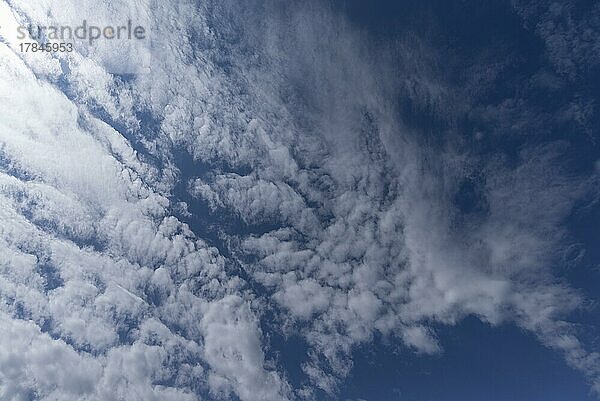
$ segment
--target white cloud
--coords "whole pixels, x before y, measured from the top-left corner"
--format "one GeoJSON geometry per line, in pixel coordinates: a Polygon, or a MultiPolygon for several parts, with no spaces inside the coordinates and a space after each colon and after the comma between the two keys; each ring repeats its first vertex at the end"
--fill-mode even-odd
{"type": "Polygon", "coordinates": [[[208,380],[212,390],[217,394],[222,392],[229,393],[233,387],[240,399],[249,401],[270,400],[286,400],[288,389],[276,373],[266,371],[264,367],[265,361],[260,339],[258,324],[247,304],[240,298],[236,296],[227,296],[220,301],[211,305],[204,316],[201,323],[206,334],[204,351],[207,360],[211,367],[211,373],[208,380]]]}
{"type": "MultiPolygon", "coordinates": [[[[1,335],[0,395],[16,398],[67,399],[76,393],[80,399],[192,400],[204,396],[219,399],[234,394],[243,401],[311,398],[315,386],[333,395],[352,367],[351,353],[378,333],[393,337],[419,352],[434,353],[442,349],[428,323],[454,324],[470,313],[494,325],[509,320],[535,333],[543,343],[560,351],[598,387],[597,356],[582,345],[564,318],[583,301],[577,292],[554,279],[548,266],[565,233],[559,226],[581,192],[581,185],[568,180],[553,158],[559,150],[551,147],[523,151],[513,168],[497,160],[483,165],[488,180],[483,189],[490,212],[470,220],[458,214],[451,198],[473,162],[470,156],[447,148],[426,147],[400,119],[389,99],[404,95],[417,104],[437,104],[444,113],[446,88],[429,68],[429,50],[417,41],[399,45],[395,61],[342,18],[325,9],[294,5],[287,14],[269,8],[267,30],[252,25],[258,15],[244,5],[185,2],[170,4],[135,2],[93,3],[97,20],[108,23],[124,13],[148,10],[155,54],[149,72],[124,83],[78,52],[61,59],[66,70],[45,72],[0,43],[0,217],[0,318],[7,328],[1,335]],[[186,149],[202,167],[186,186],[191,195],[208,202],[213,214],[235,215],[255,236],[221,231],[229,260],[169,213],[178,177],[176,151],[186,149]],[[301,367],[310,380],[304,389],[291,389],[278,362],[269,359],[260,319],[266,318],[266,305],[284,334],[294,330],[308,343],[308,361],[301,367]],[[227,26],[223,11],[246,21],[242,27],[227,26]],[[250,286],[233,272],[238,263],[256,286],[250,286]],[[79,367],[76,375],[66,376],[65,365],[79,367]],[[261,223],[277,229],[261,233],[261,223]]],[[[33,20],[78,23],[90,12],[81,3],[50,1],[42,3],[15,1],[10,6],[33,20]]]]}

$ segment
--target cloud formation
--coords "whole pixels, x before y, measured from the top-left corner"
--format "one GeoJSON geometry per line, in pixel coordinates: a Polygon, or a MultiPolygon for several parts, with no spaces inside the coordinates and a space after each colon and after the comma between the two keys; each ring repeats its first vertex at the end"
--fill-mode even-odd
{"type": "MultiPolygon", "coordinates": [[[[451,120],[473,99],[452,106],[452,85],[431,65],[438,55],[426,42],[414,37],[381,46],[338,13],[315,2],[283,8],[268,1],[242,5],[231,2],[44,2],[13,1],[1,6],[18,22],[77,24],[93,9],[98,22],[108,23],[125,14],[144,19],[151,29],[149,70],[132,78],[109,73],[109,66],[82,53],[22,56],[5,39],[0,45],[0,258],[0,366],[0,397],[9,399],[182,400],[238,398],[242,401],[312,399],[321,391],[333,397],[352,369],[352,352],[381,335],[403,344],[413,352],[436,353],[444,348],[435,337],[434,324],[454,325],[471,314],[490,324],[513,323],[535,334],[543,344],[557,350],[600,391],[600,358],[582,342],[567,316],[585,303],[585,297],[554,274],[553,268],[568,232],[561,226],[589,183],[585,178],[573,178],[558,159],[565,143],[524,146],[512,161],[500,152],[482,158],[464,144],[462,136],[448,128],[437,141],[415,128],[393,99],[399,98],[451,120]],[[299,335],[307,345],[303,384],[296,389],[288,380],[288,370],[270,346],[269,331],[285,336],[299,335]]],[[[489,108],[492,121],[504,108],[489,108]]],[[[567,75],[571,64],[558,61],[567,75]]]]}

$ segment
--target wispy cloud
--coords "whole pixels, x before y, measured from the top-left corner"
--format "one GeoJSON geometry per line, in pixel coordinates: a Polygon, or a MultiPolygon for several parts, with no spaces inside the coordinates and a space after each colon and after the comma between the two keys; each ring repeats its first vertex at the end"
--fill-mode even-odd
{"type": "MultiPolygon", "coordinates": [[[[536,334],[543,343],[563,353],[570,364],[582,371],[597,390],[600,384],[597,356],[582,343],[566,317],[584,302],[584,296],[554,276],[552,267],[566,234],[561,225],[588,182],[570,175],[557,159],[562,144],[526,147],[510,162],[499,151],[484,159],[462,146],[461,136],[449,129],[431,141],[403,116],[397,97],[452,120],[471,99],[453,107],[452,87],[432,66],[440,55],[415,36],[390,44],[378,43],[330,8],[315,3],[288,6],[183,1],[172,4],[138,2],[94,3],[94,18],[107,23],[118,16],[142,14],[152,31],[151,64],[145,73],[132,77],[110,75],[107,66],[80,53],[23,58],[5,43],[0,43],[0,212],[0,321],[0,396],[17,399],[101,399],[186,400],[235,397],[245,401],[311,398],[319,388],[333,396],[352,368],[352,351],[381,334],[426,354],[442,350],[431,323],[455,324],[469,314],[493,325],[510,321],[536,334]],[[287,381],[285,362],[271,358],[267,330],[299,334],[309,347],[303,366],[306,386],[295,388],[287,381]],[[202,239],[197,228],[174,216],[184,201],[206,205],[205,214],[215,221],[234,219],[235,228],[224,224],[202,239]],[[465,213],[455,202],[466,179],[481,206],[465,213]],[[177,156],[182,151],[192,157],[185,167],[177,156]],[[72,376],[59,366],[77,366],[72,376]]],[[[13,15],[32,21],[74,23],[90,16],[81,3],[11,1],[13,15]]]]}

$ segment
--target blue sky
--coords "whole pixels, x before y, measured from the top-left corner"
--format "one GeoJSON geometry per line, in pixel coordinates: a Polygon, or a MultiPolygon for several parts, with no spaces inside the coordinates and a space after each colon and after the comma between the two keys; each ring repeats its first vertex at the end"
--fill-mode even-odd
{"type": "MultiPolygon", "coordinates": [[[[491,328],[471,317],[451,329],[441,327],[440,340],[444,345],[444,355],[432,358],[422,358],[404,354],[387,345],[378,344],[373,352],[366,352],[355,367],[347,397],[384,400],[408,399],[413,400],[539,400],[594,399],[583,380],[552,352],[538,343],[526,333],[511,325],[491,328]]],[[[513,83],[545,69],[551,71],[545,52],[544,44],[531,28],[527,29],[508,2],[427,2],[423,3],[378,1],[374,2],[344,1],[334,3],[357,24],[384,41],[392,41],[411,30],[421,30],[433,45],[441,47],[440,58],[452,60],[440,68],[449,79],[465,79],[460,73],[472,65],[486,52],[491,59],[503,57],[505,51],[519,60],[480,97],[479,101],[494,104],[516,90],[513,83]]],[[[600,263],[597,228],[600,223],[599,207],[595,204],[574,209],[564,222],[569,228],[569,240],[573,245],[563,259],[555,263],[560,275],[594,299],[600,284],[598,270],[600,263]]],[[[568,151],[561,155],[562,161],[569,164],[573,175],[593,171],[599,152],[596,136],[599,119],[594,113],[587,122],[588,130],[563,124],[550,124],[541,132],[533,132],[495,144],[495,152],[511,153],[525,143],[543,143],[549,140],[561,139],[569,143],[568,151]]],[[[598,82],[596,64],[587,74],[577,77],[572,88],[563,89],[549,97],[547,93],[522,88],[524,99],[540,113],[549,113],[575,96],[588,96],[594,101],[598,82]]],[[[593,327],[599,323],[596,307],[592,307],[592,312],[572,318],[584,326],[593,327]]],[[[473,125],[478,116],[464,120],[454,128],[466,132],[487,127],[473,125]]],[[[470,196],[459,198],[462,203],[478,202],[471,189],[470,196]]],[[[584,10],[590,7],[590,2],[579,2],[572,8],[584,10]]]]}
{"type": "Polygon", "coordinates": [[[600,5],[592,1],[404,1],[312,0],[304,2],[211,0],[151,1],[50,0],[44,3],[15,0],[0,3],[0,356],[0,398],[13,401],[208,400],[277,401],[339,400],[526,401],[595,400],[600,392],[600,359],[598,289],[600,282],[600,185],[597,97],[600,92],[600,5]],[[74,40],[72,52],[23,52],[14,33],[19,25],[78,26],[83,20],[98,26],[115,26],[129,20],[146,28],[147,38],[137,41],[100,39],[93,44],[74,40]]]}

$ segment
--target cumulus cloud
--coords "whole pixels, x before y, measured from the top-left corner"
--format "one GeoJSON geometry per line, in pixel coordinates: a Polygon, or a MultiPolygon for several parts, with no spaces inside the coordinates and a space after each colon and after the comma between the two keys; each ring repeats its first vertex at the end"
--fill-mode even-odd
{"type": "MultiPolygon", "coordinates": [[[[236,293],[243,284],[238,278],[225,276],[223,259],[216,250],[195,237],[187,226],[168,214],[172,167],[149,165],[117,130],[94,117],[98,106],[120,118],[125,126],[133,124],[130,104],[111,104],[110,92],[117,84],[98,85],[107,74],[92,80],[97,91],[81,87],[81,82],[95,72],[83,70],[72,60],[79,75],[68,75],[72,86],[87,95],[75,101],[50,82],[40,78],[3,43],[1,51],[2,83],[0,93],[5,105],[2,114],[2,229],[2,307],[7,326],[25,318],[29,323],[15,323],[18,330],[28,330],[19,347],[3,342],[7,349],[39,345],[28,351],[9,355],[7,378],[2,379],[2,390],[9,398],[72,399],[77,392],[90,399],[194,399],[213,390],[207,375],[214,361],[202,349],[210,327],[199,329],[197,323],[213,304],[228,293],[236,293]],[[59,354],[55,363],[77,369],[77,363],[91,366],[90,376],[69,375],[69,369],[44,368],[46,352],[59,354]],[[55,375],[48,377],[38,369],[47,369],[55,375]]],[[[254,391],[264,387],[277,400],[277,391],[263,377],[280,380],[277,374],[259,366],[245,379],[243,370],[237,378],[245,385],[255,382],[254,391]]],[[[235,386],[240,399],[251,399],[246,387],[235,386]]],[[[261,342],[260,332],[253,332],[255,345],[261,342]]],[[[245,310],[245,318],[252,319],[253,311],[245,310]]]]}
{"type": "MultiPolygon", "coordinates": [[[[443,349],[430,323],[454,324],[471,314],[492,325],[510,321],[536,334],[545,345],[557,349],[598,388],[600,381],[596,354],[580,341],[567,316],[584,302],[583,296],[555,277],[551,268],[567,232],[560,225],[582,193],[586,182],[573,180],[556,159],[564,144],[526,148],[510,162],[498,153],[484,160],[461,147],[461,137],[452,131],[439,143],[428,143],[390,99],[401,97],[418,106],[449,114],[452,89],[430,66],[436,52],[414,37],[390,47],[381,46],[330,9],[317,3],[291,5],[286,11],[271,2],[178,2],[174,4],[136,1],[94,4],[96,20],[108,23],[125,14],[144,19],[152,31],[149,69],[131,79],[110,73],[110,66],[78,49],[71,55],[19,57],[4,40],[0,45],[0,211],[0,319],[5,330],[0,330],[0,396],[16,399],[150,399],[187,400],[236,397],[244,401],[312,398],[317,387],[333,396],[352,368],[352,352],[382,334],[417,352],[435,353],[443,349]],[[288,384],[285,363],[271,358],[267,330],[299,334],[308,346],[302,367],[308,383],[300,389],[288,384]],[[199,218],[237,221],[214,232],[185,223],[190,213],[175,217],[183,201],[206,206],[199,218]],[[463,186],[475,186],[476,207],[461,211],[455,199],[463,186]],[[75,366],[73,375],[57,366],[75,366]]],[[[14,19],[75,24],[90,16],[80,3],[12,1],[10,7],[14,19]]]]}
{"type": "Polygon", "coordinates": [[[265,372],[264,367],[264,356],[261,348],[260,333],[257,320],[253,319],[251,311],[241,298],[234,296],[227,296],[218,302],[211,305],[203,317],[201,324],[206,332],[204,350],[207,361],[211,364],[212,371],[208,379],[212,389],[217,392],[228,391],[232,386],[240,398],[246,400],[283,400],[288,399],[286,386],[275,372],[265,372]]]}

